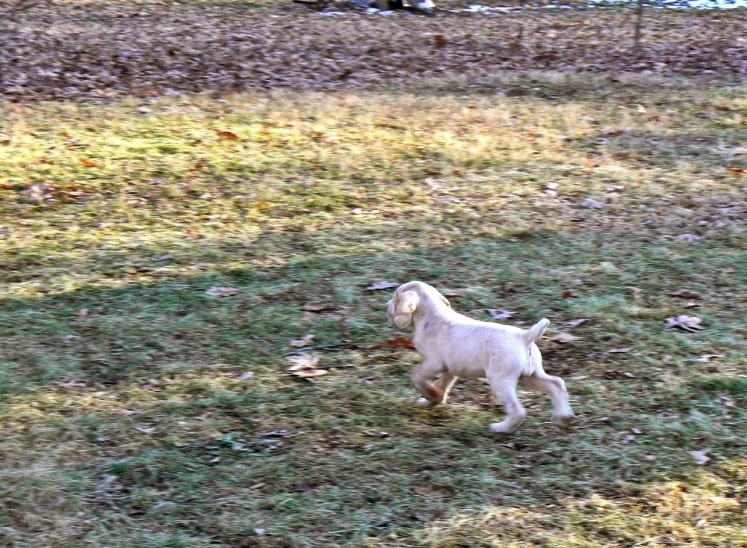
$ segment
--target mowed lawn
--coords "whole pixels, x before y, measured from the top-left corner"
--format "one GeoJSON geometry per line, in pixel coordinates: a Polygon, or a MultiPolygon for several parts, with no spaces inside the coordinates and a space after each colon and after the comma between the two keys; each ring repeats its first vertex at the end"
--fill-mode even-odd
{"type": "Polygon", "coordinates": [[[537,73],[475,86],[454,83],[397,92],[265,93],[92,103],[2,104],[0,113],[0,544],[21,547],[382,546],[484,547],[491,546],[747,546],[747,238],[747,88],[725,82],[537,73]],[[419,358],[395,337],[410,336],[387,323],[385,307],[392,290],[366,290],[372,282],[425,280],[447,294],[456,310],[490,322],[486,309],[507,309],[515,325],[527,326],[544,316],[553,322],[540,344],[548,372],[565,378],[578,419],[567,432],[551,423],[551,403],[539,393],[520,392],[530,418],[510,437],[487,432],[502,413],[483,382],[458,382],[448,407],[417,409],[408,374],[419,358]],[[308,381],[288,374],[290,342],[306,337],[326,374],[308,381]],[[703,329],[664,329],[667,317],[695,316],[703,329]]]}

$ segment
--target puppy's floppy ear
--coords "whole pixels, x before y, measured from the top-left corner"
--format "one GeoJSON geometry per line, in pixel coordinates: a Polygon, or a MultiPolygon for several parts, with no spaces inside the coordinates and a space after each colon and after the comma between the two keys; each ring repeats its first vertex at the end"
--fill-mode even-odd
{"type": "Polygon", "coordinates": [[[412,315],[415,311],[419,303],[419,295],[414,291],[404,291],[399,297],[396,307],[394,320],[398,327],[402,328],[406,327],[412,323],[412,315]]]}
{"type": "Polygon", "coordinates": [[[448,299],[442,295],[440,295],[440,297],[443,302],[447,307],[451,308],[451,305],[448,299]]]}

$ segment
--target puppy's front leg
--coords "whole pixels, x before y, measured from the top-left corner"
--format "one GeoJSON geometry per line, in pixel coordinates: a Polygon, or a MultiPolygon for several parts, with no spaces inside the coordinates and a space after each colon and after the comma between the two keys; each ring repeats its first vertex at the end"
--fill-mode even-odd
{"type": "Polygon", "coordinates": [[[434,385],[430,382],[438,373],[441,369],[441,364],[437,362],[425,359],[421,365],[416,368],[412,375],[413,382],[416,389],[423,397],[426,401],[425,405],[435,405],[443,402],[445,398],[445,390],[439,386],[434,385]]]}

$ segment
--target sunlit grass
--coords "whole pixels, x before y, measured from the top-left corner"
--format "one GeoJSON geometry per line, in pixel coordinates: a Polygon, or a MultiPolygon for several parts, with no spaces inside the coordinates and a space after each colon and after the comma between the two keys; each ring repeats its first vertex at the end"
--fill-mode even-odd
{"type": "Polygon", "coordinates": [[[194,96],[103,104],[0,105],[0,209],[0,456],[5,494],[0,497],[0,539],[19,546],[406,546],[664,546],[668,541],[699,546],[744,546],[745,354],[745,318],[744,176],[725,168],[747,167],[744,87],[626,77],[620,85],[601,77],[537,74],[497,79],[490,93],[457,83],[433,85],[424,93],[250,94],[215,99],[194,96]],[[547,369],[566,378],[579,420],[568,434],[550,425],[549,403],[536,393],[523,393],[530,419],[517,435],[499,439],[484,428],[499,413],[483,383],[458,384],[451,406],[427,412],[414,407],[408,373],[418,356],[378,344],[400,333],[385,322],[386,293],[364,290],[374,280],[401,282],[419,277],[449,291],[455,308],[485,320],[484,308],[508,308],[519,326],[546,315],[553,323],[549,336],[567,330],[580,338],[568,345],[542,339],[547,369]],[[309,384],[286,375],[288,342],[309,333],[317,344],[343,344],[320,355],[330,374],[309,384]],[[706,329],[695,334],[664,330],[664,319],[681,313],[701,317],[706,329]],[[212,286],[236,287],[230,298],[206,294],[212,286]],[[702,470],[688,451],[705,451],[709,459],[702,470]],[[303,311],[311,301],[330,304],[326,312],[303,311]],[[682,288],[697,293],[697,299],[671,295],[682,288]]]}

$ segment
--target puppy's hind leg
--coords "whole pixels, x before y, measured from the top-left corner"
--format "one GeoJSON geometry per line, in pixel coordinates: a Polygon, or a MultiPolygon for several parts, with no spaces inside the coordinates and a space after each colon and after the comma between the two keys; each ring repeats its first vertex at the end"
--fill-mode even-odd
{"type": "Polygon", "coordinates": [[[554,408],[554,421],[559,425],[563,427],[568,427],[574,414],[570,405],[566,387],[564,382],[560,377],[547,375],[544,371],[536,371],[533,375],[521,378],[521,382],[526,387],[540,391],[546,394],[551,398],[554,408]]]}
{"type": "Polygon", "coordinates": [[[533,374],[520,378],[520,382],[526,387],[540,391],[546,394],[551,398],[554,408],[554,421],[559,425],[563,427],[568,427],[574,414],[570,405],[567,391],[565,383],[560,377],[548,375],[544,370],[542,364],[542,359],[538,349],[532,347],[531,357],[534,363],[534,369],[533,374]]]}
{"type": "Polygon", "coordinates": [[[504,406],[506,414],[506,418],[499,423],[490,423],[489,430],[496,433],[512,433],[519,427],[526,417],[526,412],[518,398],[516,392],[516,386],[518,379],[514,377],[504,377],[497,375],[489,375],[488,380],[492,389],[500,403],[504,406]]]}
{"type": "Polygon", "coordinates": [[[446,391],[441,386],[430,382],[438,373],[441,369],[440,363],[426,360],[416,368],[412,375],[413,382],[416,389],[423,397],[418,399],[417,403],[421,406],[427,406],[436,405],[443,402],[446,396],[446,391]]]}

